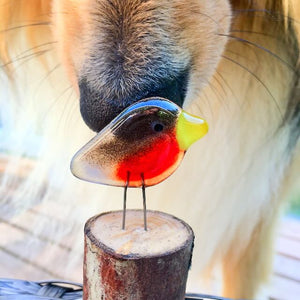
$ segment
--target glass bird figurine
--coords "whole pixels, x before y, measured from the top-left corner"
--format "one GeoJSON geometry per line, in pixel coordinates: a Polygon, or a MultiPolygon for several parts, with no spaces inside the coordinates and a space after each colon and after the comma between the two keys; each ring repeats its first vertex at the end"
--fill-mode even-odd
{"type": "Polygon", "coordinates": [[[164,180],[172,174],[180,164],[186,151],[190,145],[205,135],[208,130],[208,126],[205,120],[192,115],[186,112],[172,102],[168,100],[160,98],[149,98],[135,103],[126,109],[101,131],[95,137],[76,153],[71,162],[71,171],[78,178],[91,182],[114,186],[131,187],[144,187],[156,185],[164,180]]]}

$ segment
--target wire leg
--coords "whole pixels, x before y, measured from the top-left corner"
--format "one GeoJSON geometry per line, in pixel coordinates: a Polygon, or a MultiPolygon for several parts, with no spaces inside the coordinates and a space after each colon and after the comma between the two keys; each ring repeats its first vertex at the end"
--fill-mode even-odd
{"type": "Polygon", "coordinates": [[[129,183],[130,172],[128,170],[127,175],[127,179],[124,189],[123,207],[123,211],[122,224],[122,230],[125,230],[125,225],[126,213],[126,209],[127,195],[127,191],[129,183]]]}
{"type": "Polygon", "coordinates": [[[147,216],[146,201],[145,184],[144,179],[144,175],[145,174],[141,173],[142,182],[142,186],[143,200],[143,204],[144,220],[144,230],[147,231],[147,216]]]}

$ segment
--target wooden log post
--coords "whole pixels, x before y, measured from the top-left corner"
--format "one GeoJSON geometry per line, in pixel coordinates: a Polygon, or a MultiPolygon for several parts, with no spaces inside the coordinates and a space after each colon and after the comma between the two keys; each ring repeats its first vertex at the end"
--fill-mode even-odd
{"type": "Polygon", "coordinates": [[[191,263],[194,235],[189,225],[171,215],[155,211],[147,211],[148,230],[144,231],[143,210],[127,210],[125,231],[121,229],[122,223],[122,211],[108,212],[94,217],[87,221],[85,228],[84,280],[83,300],[96,300],[100,299],[111,300],[181,300],[185,298],[185,291],[188,271],[191,263]]]}

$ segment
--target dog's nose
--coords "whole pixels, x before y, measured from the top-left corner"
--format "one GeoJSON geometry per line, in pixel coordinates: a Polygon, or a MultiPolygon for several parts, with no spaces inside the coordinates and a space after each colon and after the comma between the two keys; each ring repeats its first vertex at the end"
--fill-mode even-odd
{"type": "Polygon", "coordinates": [[[106,99],[100,91],[95,90],[91,88],[86,80],[81,80],[79,85],[80,93],[80,111],[83,119],[89,128],[96,132],[98,132],[102,129],[114,118],[126,107],[121,101],[117,101],[112,99],[106,99]]]}
{"type": "Polygon", "coordinates": [[[115,96],[111,96],[109,92],[110,87],[106,86],[100,90],[91,87],[87,78],[81,79],[79,83],[80,95],[80,108],[81,114],[86,124],[94,131],[98,132],[102,129],[127,107],[139,100],[152,97],[159,97],[168,99],[182,107],[187,89],[188,75],[189,71],[182,71],[175,77],[166,77],[155,84],[151,84],[148,86],[143,88],[137,87],[136,92],[131,87],[131,92],[123,94],[122,98],[115,96]]]}
{"type": "Polygon", "coordinates": [[[151,90],[147,93],[145,94],[143,98],[158,97],[164,98],[170,100],[175,103],[182,108],[187,89],[188,77],[189,72],[187,71],[182,71],[177,77],[169,78],[168,78],[161,82],[161,83],[158,87],[151,90]]]}

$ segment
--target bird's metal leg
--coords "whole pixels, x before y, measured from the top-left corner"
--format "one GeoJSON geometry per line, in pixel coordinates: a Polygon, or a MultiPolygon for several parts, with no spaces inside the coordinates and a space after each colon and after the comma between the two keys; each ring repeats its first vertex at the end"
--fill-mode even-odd
{"type": "Polygon", "coordinates": [[[125,225],[126,213],[126,209],[127,195],[127,191],[129,183],[130,172],[128,170],[127,175],[127,179],[124,189],[123,207],[123,211],[122,226],[122,230],[125,230],[125,225]]]}
{"type": "Polygon", "coordinates": [[[142,187],[143,199],[143,203],[144,219],[144,230],[147,231],[147,216],[146,201],[145,184],[144,179],[144,175],[145,174],[141,173],[142,183],[142,187]]]}

